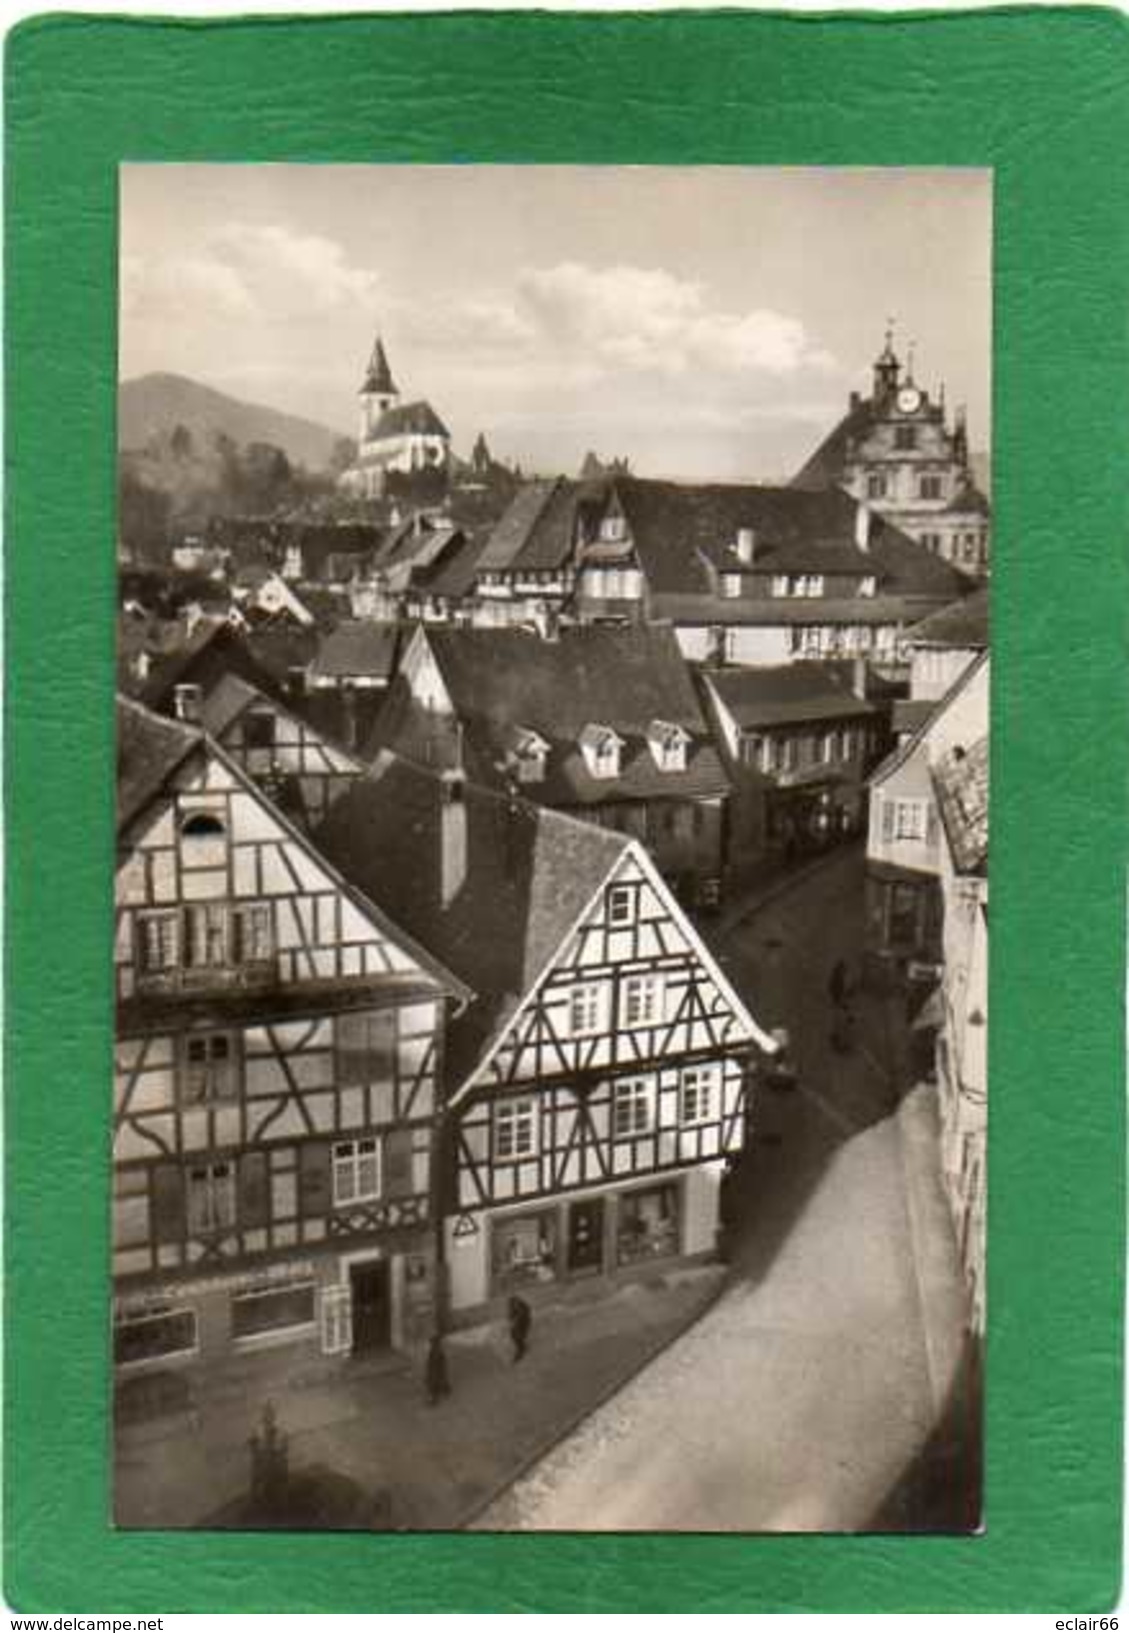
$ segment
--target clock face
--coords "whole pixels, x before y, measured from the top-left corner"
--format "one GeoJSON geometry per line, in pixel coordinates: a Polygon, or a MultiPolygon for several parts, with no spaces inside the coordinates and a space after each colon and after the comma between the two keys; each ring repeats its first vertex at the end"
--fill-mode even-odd
{"type": "Polygon", "coordinates": [[[921,392],[913,387],[904,387],[898,392],[897,405],[900,411],[909,414],[915,412],[921,403],[921,392]]]}

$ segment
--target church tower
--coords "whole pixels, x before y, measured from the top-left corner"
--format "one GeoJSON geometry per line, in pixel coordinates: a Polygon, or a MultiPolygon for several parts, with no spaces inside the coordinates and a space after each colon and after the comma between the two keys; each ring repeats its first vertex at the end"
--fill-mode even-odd
{"type": "Polygon", "coordinates": [[[392,376],[381,337],[377,334],[360,392],[360,417],[359,442],[362,446],[371,440],[382,415],[398,402],[400,394],[392,376]]]}
{"type": "Polygon", "coordinates": [[[900,363],[893,349],[893,326],[891,321],[886,330],[884,349],[875,362],[873,370],[873,401],[876,406],[890,401],[897,391],[900,371],[900,363]]]}

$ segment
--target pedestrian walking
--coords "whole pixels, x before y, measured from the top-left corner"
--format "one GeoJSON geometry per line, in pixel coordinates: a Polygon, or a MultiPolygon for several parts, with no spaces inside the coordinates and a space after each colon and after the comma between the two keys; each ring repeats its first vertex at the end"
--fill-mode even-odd
{"type": "Polygon", "coordinates": [[[434,1406],[451,1393],[451,1388],[447,1360],[441,1335],[435,1333],[430,1342],[425,1367],[425,1386],[428,1404],[434,1406]]]}
{"type": "Polygon", "coordinates": [[[524,1358],[527,1351],[532,1322],[532,1312],[527,1302],[515,1294],[510,1298],[508,1307],[510,1336],[513,1346],[513,1363],[515,1364],[524,1358]]]}
{"type": "Polygon", "coordinates": [[[843,959],[839,959],[832,968],[828,984],[828,993],[832,1003],[837,1008],[843,1007],[848,994],[849,985],[847,967],[843,959]]]}

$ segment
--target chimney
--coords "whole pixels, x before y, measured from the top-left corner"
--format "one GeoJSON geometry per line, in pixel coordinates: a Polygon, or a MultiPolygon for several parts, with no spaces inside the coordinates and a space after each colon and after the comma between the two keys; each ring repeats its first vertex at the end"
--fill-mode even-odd
{"type": "Polygon", "coordinates": [[[849,407],[851,411],[855,411],[860,407],[861,401],[861,395],[857,390],[850,393],[849,402],[849,407]]]}
{"type": "Polygon", "coordinates": [[[756,542],[756,534],[754,529],[750,527],[742,527],[737,530],[736,545],[736,553],[739,560],[746,565],[752,564],[754,557],[756,542]]]}
{"type": "Polygon", "coordinates": [[[852,659],[851,680],[851,689],[854,694],[863,701],[867,700],[868,663],[865,657],[858,655],[852,659]]]}
{"type": "Polygon", "coordinates": [[[868,553],[870,546],[871,524],[871,511],[865,503],[857,502],[855,518],[855,543],[859,550],[868,553]]]}
{"type": "Polygon", "coordinates": [[[445,911],[451,906],[465,883],[467,871],[467,815],[465,795],[466,778],[461,766],[440,773],[440,831],[439,884],[441,909],[445,911]]]}
{"type": "Polygon", "coordinates": [[[202,696],[202,687],[194,683],[179,683],[174,686],[174,712],[177,719],[187,723],[198,724],[201,718],[202,696]]]}

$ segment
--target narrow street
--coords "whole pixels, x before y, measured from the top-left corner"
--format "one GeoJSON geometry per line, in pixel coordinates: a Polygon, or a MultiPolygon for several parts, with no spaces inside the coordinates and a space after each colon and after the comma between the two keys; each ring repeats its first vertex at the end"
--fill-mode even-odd
{"type": "Polygon", "coordinates": [[[741,1178],[731,1278],[721,1298],[701,1320],[478,1519],[480,1529],[662,1529],[795,1531],[926,1528],[945,1519],[915,1509],[914,1469],[947,1407],[959,1373],[963,1298],[948,1213],[936,1168],[935,1124],[930,1088],[910,1086],[903,1019],[876,995],[857,994],[858,1037],[849,1055],[831,1048],[828,976],[837,959],[846,959],[853,983],[860,974],[863,861],[857,846],[836,857],[720,938],[725,965],[764,1025],[788,1027],[799,1072],[797,1090],[762,1090],[756,1116],[758,1145],[741,1178]]]}

